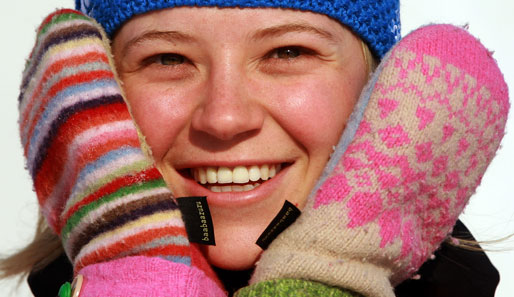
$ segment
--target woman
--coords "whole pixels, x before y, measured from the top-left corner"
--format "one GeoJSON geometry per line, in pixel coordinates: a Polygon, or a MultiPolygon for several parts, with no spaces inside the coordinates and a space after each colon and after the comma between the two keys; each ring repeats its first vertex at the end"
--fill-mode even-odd
{"type": "MultiPolygon", "coordinates": [[[[104,26],[111,35],[123,23],[112,39],[115,60],[131,111],[156,165],[175,197],[190,196],[207,196],[213,217],[217,244],[202,249],[210,264],[232,270],[251,268],[261,251],[253,243],[278,211],[286,198],[302,209],[336,145],[372,65],[369,52],[355,34],[362,24],[348,24],[344,14],[335,19],[350,25],[350,29],[324,15],[308,12],[268,9],[173,8],[156,11],[116,24],[116,17],[108,16],[116,25],[107,22],[104,26]]],[[[376,56],[381,56],[387,49],[373,43],[374,39],[364,35],[376,56]]],[[[394,26],[385,21],[390,46],[395,38],[394,26]]],[[[397,22],[394,2],[388,18],[397,22]]],[[[93,14],[103,10],[94,4],[87,11],[93,14]]],[[[54,206],[41,203],[51,214],[54,206]]],[[[328,2],[320,6],[327,12],[328,2]]],[[[68,253],[76,254],[72,245],[68,253]]],[[[291,8],[302,9],[291,4],[291,8]]]]}
{"type": "Polygon", "coordinates": [[[367,68],[360,40],[349,30],[330,18],[318,14],[290,11],[258,9],[254,10],[204,8],[178,8],[151,13],[133,19],[124,25],[113,40],[113,55],[134,117],[147,141],[157,166],[175,196],[208,196],[216,233],[217,245],[207,247],[208,260],[218,267],[239,270],[251,267],[261,250],[254,242],[280,209],[286,198],[301,207],[324,167],[367,78],[367,68]],[[271,170],[271,179],[262,178],[260,171],[271,170]],[[252,169],[258,172],[251,182],[247,176],[252,169]],[[245,184],[253,188],[245,191],[245,184]]]}

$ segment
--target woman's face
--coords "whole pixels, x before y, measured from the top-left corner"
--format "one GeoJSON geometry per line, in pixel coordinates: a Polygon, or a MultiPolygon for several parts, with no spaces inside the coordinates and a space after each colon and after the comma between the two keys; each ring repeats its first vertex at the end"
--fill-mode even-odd
{"type": "Polygon", "coordinates": [[[367,72],[359,39],[337,22],[323,15],[290,10],[268,9],[173,8],[150,13],[132,19],[121,28],[113,42],[114,55],[132,113],[152,151],[155,162],[175,196],[207,196],[214,223],[216,246],[204,247],[204,253],[212,265],[233,270],[250,268],[262,250],[254,243],[280,209],[286,199],[302,208],[310,192],[328,160],[367,78],[367,72]]]}

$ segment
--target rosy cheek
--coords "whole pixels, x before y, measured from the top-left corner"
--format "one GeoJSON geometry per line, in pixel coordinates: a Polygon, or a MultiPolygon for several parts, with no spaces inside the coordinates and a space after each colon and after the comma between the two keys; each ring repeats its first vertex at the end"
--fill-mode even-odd
{"type": "Polygon", "coordinates": [[[336,144],[345,125],[348,116],[352,111],[357,94],[342,81],[338,83],[331,81],[310,80],[302,82],[286,88],[282,87],[277,89],[274,96],[274,117],[279,123],[290,135],[310,152],[321,150],[325,152],[330,152],[332,146],[336,144]]]}
{"type": "Polygon", "coordinates": [[[151,147],[153,156],[157,162],[162,159],[177,137],[181,130],[186,124],[191,108],[190,104],[186,104],[187,100],[181,96],[179,92],[171,92],[165,88],[160,88],[157,86],[148,87],[128,88],[126,91],[127,95],[127,99],[131,107],[132,114],[136,123],[145,137],[147,144],[151,147]]]}

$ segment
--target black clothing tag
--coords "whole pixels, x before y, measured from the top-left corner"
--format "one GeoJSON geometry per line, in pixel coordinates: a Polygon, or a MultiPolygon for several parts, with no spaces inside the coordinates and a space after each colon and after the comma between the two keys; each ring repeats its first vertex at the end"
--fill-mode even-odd
{"type": "Polygon", "coordinates": [[[272,221],[261,235],[257,241],[256,244],[260,246],[262,249],[266,249],[269,245],[275,238],[295,221],[299,216],[302,212],[294,205],[286,200],[282,208],[277,215],[272,221]]]}
{"type": "Polygon", "coordinates": [[[215,245],[214,230],[211,216],[207,202],[207,197],[181,197],[176,199],[179,207],[182,213],[182,217],[184,221],[189,240],[191,242],[207,245],[215,245]]]}

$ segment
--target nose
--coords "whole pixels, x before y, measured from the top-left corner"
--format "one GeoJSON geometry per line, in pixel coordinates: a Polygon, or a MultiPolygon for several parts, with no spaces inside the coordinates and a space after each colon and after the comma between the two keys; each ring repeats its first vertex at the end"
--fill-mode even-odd
{"type": "Polygon", "coordinates": [[[202,102],[194,112],[192,119],[192,129],[203,132],[217,139],[225,141],[232,140],[241,135],[257,131],[262,127],[264,119],[263,110],[257,100],[253,100],[249,91],[248,84],[246,77],[240,69],[232,63],[227,63],[216,67],[212,67],[208,77],[202,102]]]}

